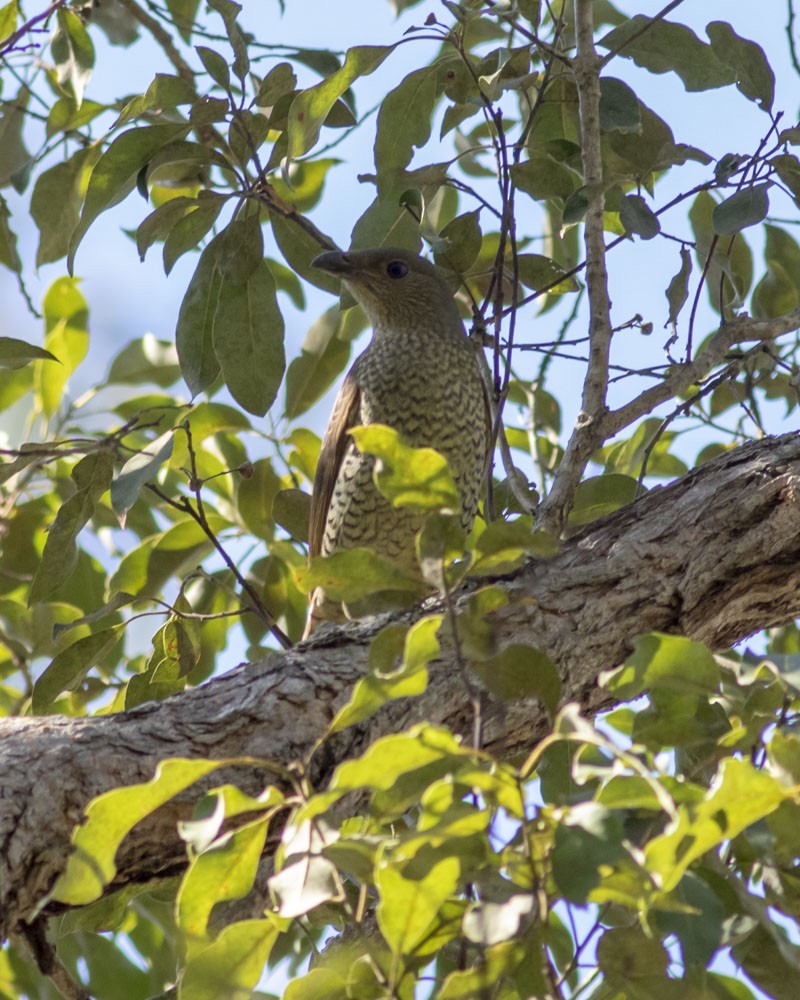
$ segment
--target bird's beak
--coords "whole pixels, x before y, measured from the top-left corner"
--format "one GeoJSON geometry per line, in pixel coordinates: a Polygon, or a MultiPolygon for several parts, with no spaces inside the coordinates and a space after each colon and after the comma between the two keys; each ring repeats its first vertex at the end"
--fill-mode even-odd
{"type": "Polygon", "coordinates": [[[352,272],[353,267],[352,262],[346,253],[338,251],[329,251],[319,255],[312,260],[311,266],[319,269],[336,276],[345,276],[352,272]]]}

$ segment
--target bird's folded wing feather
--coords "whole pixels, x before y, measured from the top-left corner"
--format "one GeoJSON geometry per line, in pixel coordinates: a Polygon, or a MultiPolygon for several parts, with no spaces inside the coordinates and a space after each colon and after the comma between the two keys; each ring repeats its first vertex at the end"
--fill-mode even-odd
{"type": "Polygon", "coordinates": [[[358,423],[360,408],[360,391],[355,371],[351,369],[344,381],[335,402],[323,439],[313,487],[310,516],[309,543],[309,553],[311,557],[320,555],[328,511],[334,488],[349,440],[348,429],[358,423]]]}

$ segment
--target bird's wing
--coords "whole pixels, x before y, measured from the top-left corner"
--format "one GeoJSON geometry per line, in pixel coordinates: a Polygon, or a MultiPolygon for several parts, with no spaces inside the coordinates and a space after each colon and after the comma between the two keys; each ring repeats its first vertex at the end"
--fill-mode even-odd
{"type": "Polygon", "coordinates": [[[310,514],[309,553],[312,557],[320,554],[328,511],[335,485],[348,442],[348,429],[358,423],[360,408],[360,391],[354,366],[345,378],[335,402],[323,439],[313,487],[310,514]]]}

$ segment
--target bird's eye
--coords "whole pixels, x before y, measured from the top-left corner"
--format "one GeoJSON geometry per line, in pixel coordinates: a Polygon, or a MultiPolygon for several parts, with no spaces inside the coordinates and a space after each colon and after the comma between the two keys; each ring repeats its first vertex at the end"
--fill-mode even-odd
{"type": "Polygon", "coordinates": [[[404,277],[408,272],[408,266],[403,260],[393,260],[387,264],[386,271],[389,276],[394,279],[398,279],[404,277]]]}

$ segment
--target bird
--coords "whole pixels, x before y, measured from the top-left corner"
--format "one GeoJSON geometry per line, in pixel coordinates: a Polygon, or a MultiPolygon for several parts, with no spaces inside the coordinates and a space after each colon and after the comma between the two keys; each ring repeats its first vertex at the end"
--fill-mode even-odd
{"type": "MultiPolygon", "coordinates": [[[[402,567],[417,570],[415,537],[425,520],[422,514],[409,507],[395,507],[380,492],[373,479],[374,457],[360,452],[348,432],[353,425],[385,424],[398,431],[409,446],[434,448],[447,458],[460,496],[462,528],[471,531],[478,508],[491,438],[490,404],[476,349],[468,338],[452,291],[441,269],[424,258],[405,249],[381,248],[324,252],[312,261],[312,266],[340,279],[364,311],[373,330],[370,344],[354,361],[339,389],[323,439],[312,491],[309,532],[309,557],[330,555],[342,549],[367,546],[402,567]]],[[[328,600],[320,587],[310,594],[310,611],[303,638],[308,638],[322,620],[344,622],[348,617],[341,604],[328,600]]]]}

